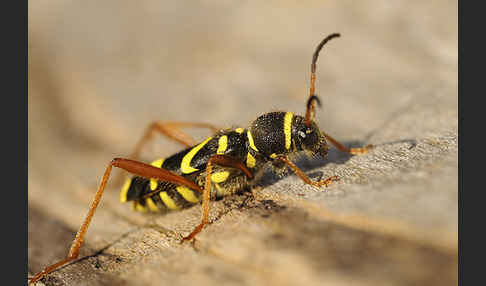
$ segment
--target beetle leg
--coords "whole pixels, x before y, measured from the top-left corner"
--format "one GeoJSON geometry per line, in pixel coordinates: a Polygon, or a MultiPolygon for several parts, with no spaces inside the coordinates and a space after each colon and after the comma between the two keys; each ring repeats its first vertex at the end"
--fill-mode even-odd
{"type": "Polygon", "coordinates": [[[321,131],[322,135],[333,144],[336,148],[342,152],[343,152],[355,155],[360,154],[366,154],[369,150],[373,148],[373,145],[370,144],[360,148],[348,148],[341,143],[324,132],[321,131]]]}
{"type": "Polygon", "coordinates": [[[253,176],[251,173],[243,163],[229,156],[223,155],[214,155],[209,158],[206,168],[205,186],[203,194],[202,210],[201,223],[187,236],[182,239],[181,243],[192,240],[199,233],[200,233],[204,226],[209,222],[210,198],[211,183],[212,165],[215,164],[225,167],[229,167],[236,168],[244,172],[247,177],[252,178],[253,176]]]}
{"type": "Polygon", "coordinates": [[[100,201],[111,173],[112,168],[115,167],[123,169],[133,174],[147,178],[154,178],[180,185],[186,186],[194,190],[201,192],[204,192],[197,184],[181,176],[174,174],[167,170],[129,159],[115,158],[109,164],[106,169],[98,189],[92,202],[85,218],[73,241],[67,257],[60,261],[45,268],[33,277],[29,279],[29,284],[33,284],[49,273],[70,262],[78,258],[80,249],[82,245],[86,232],[97,207],[100,201]]]}

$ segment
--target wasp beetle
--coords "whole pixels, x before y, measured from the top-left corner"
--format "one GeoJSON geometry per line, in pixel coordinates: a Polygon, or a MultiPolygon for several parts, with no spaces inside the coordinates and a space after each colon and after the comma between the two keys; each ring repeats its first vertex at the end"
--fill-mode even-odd
{"type": "Polygon", "coordinates": [[[192,240],[203,228],[208,223],[210,200],[232,194],[240,193],[251,189],[255,182],[255,176],[268,163],[275,169],[290,168],[304,183],[319,187],[326,186],[338,179],[336,175],[320,181],[313,181],[289,159],[289,155],[301,152],[310,156],[318,155],[325,157],[329,149],[328,141],[340,151],[352,154],[362,154],[368,152],[372,145],[359,148],[348,148],[319,129],[315,121],[315,105],[321,105],[315,93],[315,81],[316,63],[320,50],[329,40],[341,35],[334,33],[323,39],[317,47],[312,57],[310,91],[304,117],[290,112],[272,112],[261,115],[246,128],[221,129],[209,124],[184,122],[155,122],[150,125],[128,159],[116,158],[109,163],[87,214],[72,244],[67,258],[47,267],[29,280],[33,284],[45,275],[77,258],[86,232],[103,193],[113,167],[121,168],[136,176],[127,180],[123,186],[120,195],[120,201],[125,202],[132,201],[134,209],[140,211],[148,211],[175,210],[202,203],[202,221],[190,234],[183,238],[181,242],[192,240]],[[186,149],[164,159],[160,159],[148,164],[143,163],[136,160],[143,147],[156,131],[184,145],[186,149]],[[180,129],[188,127],[208,128],[213,131],[213,135],[198,143],[180,129]]]}

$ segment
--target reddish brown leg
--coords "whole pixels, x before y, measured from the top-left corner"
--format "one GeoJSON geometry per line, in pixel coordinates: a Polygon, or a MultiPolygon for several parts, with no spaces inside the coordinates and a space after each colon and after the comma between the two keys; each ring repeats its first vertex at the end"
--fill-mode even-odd
{"type": "MultiPolygon", "coordinates": [[[[144,134],[137,143],[134,148],[132,152],[129,156],[130,159],[135,160],[139,160],[140,154],[145,146],[149,142],[153,139],[153,135],[157,132],[187,147],[191,147],[197,143],[190,135],[182,131],[181,128],[208,128],[214,133],[221,129],[211,124],[204,123],[190,122],[174,122],[162,121],[160,122],[152,122],[146,129],[144,134]]],[[[121,174],[117,177],[116,177],[113,184],[116,186],[120,186],[122,184],[124,176],[121,174]]]]}
{"type": "Polygon", "coordinates": [[[109,164],[106,169],[99,187],[91,204],[88,212],[79,230],[78,231],[69,251],[67,258],[47,267],[33,277],[29,279],[29,284],[33,284],[47,274],[72,261],[77,258],[86,232],[104,191],[112,169],[112,167],[118,167],[136,175],[148,178],[154,178],[180,185],[183,185],[202,193],[203,191],[197,184],[178,175],[172,173],[164,169],[156,167],[129,159],[115,158],[109,164]]]}
{"type": "Polygon", "coordinates": [[[211,181],[212,163],[213,162],[209,161],[206,168],[206,180],[203,195],[202,211],[201,222],[190,234],[182,239],[181,242],[192,240],[203,228],[208,222],[209,220],[209,203],[210,199],[211,181]]]}
{"type": "Polygon", "coordinates": [[[326,137],[327,141],[328,140],[339,150],[343,152],[349,153],[355,155],[360,154],[364,154],[368,152],[369,150],[373,148],[373,145],[370,144],[360,148],[348,148],[324,132],[321,133],[326,137]]]}
{"type": "Polygon", "coordinates": [[[166,136],[170,139],[174,140],[178,142],[186,147],[191,147],[197,143],[191,136],[181,130],[180,128],[209,128],[212,132],[216,132],[221,129],[210,124],[193,122],[169,122],[163,121],[161,122],[153,122],[149,125],[144,134],[135,147],[134,150],[130,156],[130,158],[136,160],[140,154],[141,150],[143,149],[144,145],[152,139],[154,133],[157,132],[166,136]]]}
{"type": "Polygon", "coordinates": [[[282,161],[288,165],[295,173],[298,177],[302,179],[304,182],[313,186],[318,187],[327,186],[333,182],[338,180],[338,176],[332,176],[324,180],[319,181],[317,182],[313,181],[300,169],[294,164],[285,156],[280,156],[276,158],[282,161]]]}
{"type": "Polygon", "coordinates": [[[209,212],[210,208],[209,205],[210,199],[211,181],[212,165],[215,164],[225,167],[230,167],[239,169],[245,173],[249,178],[253,177],[251,173],[243,163],[231,157],[223,155],[213,155],[208,161],[206,168],[206,177],[205,186],[203,194],[202,211],[201,223],[187,236],[182,239],[181,243],[192,240],[197,234],[201,232],[204,226],[208,223],[209,219],[209,212]]]}

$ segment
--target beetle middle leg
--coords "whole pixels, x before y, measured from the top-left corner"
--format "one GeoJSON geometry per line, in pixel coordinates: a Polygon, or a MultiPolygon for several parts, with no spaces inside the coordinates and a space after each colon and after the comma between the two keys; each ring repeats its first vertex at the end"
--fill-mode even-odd
{"type": "Polygon", "coordinates": [[[206,171],[205,186],[203,194],[202,209],[201,223],[187,236],[182,239],[181,242],[193,240],[197,234],[201,232],[203,228],[209,221],[210,199],[211,183],[212,167],[214,163],[223,167],[229,167],[238,169],[242,171],[248,178],[254,177],[244,164],[240,161],[236,159],[229,156],[223,155],[214,155],[210,157],[206,166],[206,171]]]}

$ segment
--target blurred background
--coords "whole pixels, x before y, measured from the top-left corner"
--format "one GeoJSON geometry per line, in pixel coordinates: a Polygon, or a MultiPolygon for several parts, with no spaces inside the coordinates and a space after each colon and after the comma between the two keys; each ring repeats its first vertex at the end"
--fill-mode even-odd
{"type": "MultiPolygon", "coordinates": [[[[304,114],[309,85],[311,56],[317,44],[330,33],[338,32],[342,35],[325,46],[318,61],[316,87],[323,106],[317,113],[317,122],[327,133],[346,143],[371,143],[379,146],[376,155],[365,162],[375,171],[367,178],[390,176],[376,184],[354,178],[345,165],[335,164],[345,183],[327,195],[308,195],[309,202],[326,202],[337,209],[350,210],[381,217],[402,219],[419,229],[436,228],[441,230],[426,238],[432,241],[446,232],[447,241],[425,249],[418,246],[389,260],[373,261],[377,266],[353,272],[355,263],[326,267],[320,263],[327,258],[294,260],[279,256],[281,252],[265,255],[263,261],[242,264],[245,249],[232,248],[236,256],[229,259],[215,259],[180,246],[163,248],[160,244],[172,246],[176,238],[163,239],[146,229],[130,235],[134,228],[122,216],[144,223],[147,217],[130,212],[129,207],[118,203],[118,189],[108,190],[88,232],[85,256],[104,248],[109,253],[123,258],[119,265],[104,256],[91,258],[52,274],[51,283],[57,285],[114,285],[161,285],[163,281],[182,285],[187,279],[198,285],[220,283],[239,285],[294,285],[303,282],[314,285],[326,282],[330,285],[434,285],[457,284],[457,138],[458,37],[457,1],[193,1],[74,1],[38,0],[29,2],[29,92],[28,96],[29,208],[29,272],[37,272],[43,266],[65,256],[106,166],[113,157],[127,157],[150,122],[158,120],[206,122],[224,127],[246,126],[259,115],[269,111],[282,110],[304,114]],[[396,258],[403,272],[382,270],[396,258]],[[362,185],[368,192],[368,200],[353,195],[362,185]],[[253,272],[264,264],[272,272],[259,276],[253,272]],[[107,267],[88,268],[93,259],[107,267]],[[386,165],[387,154],[393,154],[394,164],[386,165]],[[417,267],[418,261],[427,261],[427,267],[417,267]],[[309,263],[324,267],[319,270],[311,267],[309,263]]],[[[194,208],[185,213],[157,221],[169,229],[180,228],[187,232],[198,221],[199,211],[194,208]]],[[[179,146],[161,138],[142,154],[147,162],[180,150],[179,146]]],[[[205,131],[193,130],[197,139],[207,135],[205,131]]],[[[211,236],[217,246],[226,240],[211,236]]],[[[287,188],[279,182],[274,190],[287,188]]],[[[241,241],[234,241],[234,245],[246,245],[241,241]]],[[[330,166],[323,173],[332,174],[330,166]]]]}

